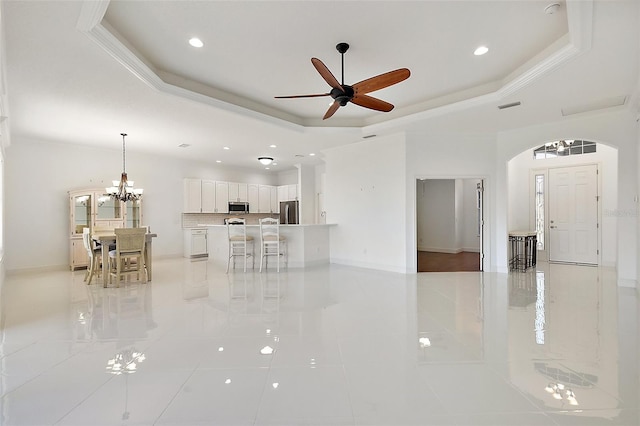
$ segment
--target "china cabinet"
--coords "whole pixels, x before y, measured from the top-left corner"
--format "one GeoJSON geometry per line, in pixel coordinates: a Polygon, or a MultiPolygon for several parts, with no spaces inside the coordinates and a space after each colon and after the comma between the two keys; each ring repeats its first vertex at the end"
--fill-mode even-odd
{"type": "Polygon", "coordinates": [[[69,191],[69,197],[70,213],[69,217],[70,257],[70,270],[88,266],[87,254],[82,241],[83,228],[87,227],[91,229],[97,228],[138,227],[142,226],[142,200],[123,202],[116,200],[108,195],[104,189],[93,188],[80,190],[69,191]]]}

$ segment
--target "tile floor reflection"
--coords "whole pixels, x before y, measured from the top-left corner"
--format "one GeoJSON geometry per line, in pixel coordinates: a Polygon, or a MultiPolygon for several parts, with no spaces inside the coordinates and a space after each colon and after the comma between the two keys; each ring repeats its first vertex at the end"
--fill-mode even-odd
{"type": "Polygon", "coordinates": [[[636,290],[616,287],[615,271],[590,267],[541,264],[534,270],[509,274],[463,272],[405,275],[334,265],[303,270],[261,273],[230,273],[211,262],[171,259],[154,261],[154,281],[149,284],[129,283],[115,289],[83,284],[84,271],[13,275],[5,279],[2,297],[2,340],[0,346],[0,425],[532,425],[640,425],[638,296],[636,290]]]}

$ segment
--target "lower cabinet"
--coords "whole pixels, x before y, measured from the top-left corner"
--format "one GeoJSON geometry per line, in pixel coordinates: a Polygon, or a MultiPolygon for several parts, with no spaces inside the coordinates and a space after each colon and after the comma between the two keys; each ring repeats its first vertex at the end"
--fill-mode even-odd
{"type": "Polygon", "coordinates": [[[184,230],[184,257],[189,258],[204,257],[208,257],[208,253],[207,228],[192,228],[184,230]]]}
{"type": "Polygon", "coordinates": [[[84,267],[88,267],[88,255],[83,243],[82,237],[78,238],[72,238],[70,241],[70,266],[71,270],[73,270],[84,267]]]}

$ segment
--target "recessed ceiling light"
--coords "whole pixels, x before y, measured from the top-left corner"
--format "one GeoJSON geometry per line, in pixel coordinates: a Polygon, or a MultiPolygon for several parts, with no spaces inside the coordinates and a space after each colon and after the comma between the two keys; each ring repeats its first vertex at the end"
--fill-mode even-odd
{"type": "Polygon", "coordinates": [[[315,156],[317,154],[313,153],[308,154],[311,156],[315,156]]]}
{"type": "Polygon", "coordinates": [[[270,168],[269,167],[265,167],[265,170],[270,170],[270,168]]]}
{"type": "Polygon", "coordinates": [[[199,48],[203,47],[204,43],[198,38],[196,37],[194,37],[189,40],[189,44],[194,47],[199,48]]]}
{"type": "Polygon", "coordinates": [[[483,55],[487,53],[489,49],[485,46],[480,46],[474,51],[474,55],[478,56],[483,55]]]}
{"type": "Polygon", "coordinates": [[[216,163],[220,163],[223,161],[219,160],[216,160],[216,163]]]}
{"type": "Polygon", "coordinates": [[[277,162],[273,162],[272,165],[275,166],[278,164],[277,162]]]}
{"type": "Polygon", "coordinates": [[[274,144],[270,145],[270,148],[274,148],[278,147],[274,144]]]}
{"type": "Polygon", "coordinates": [[[223,147],[224,150],[228,150],[231,149],[227,146],[223,147]]]}

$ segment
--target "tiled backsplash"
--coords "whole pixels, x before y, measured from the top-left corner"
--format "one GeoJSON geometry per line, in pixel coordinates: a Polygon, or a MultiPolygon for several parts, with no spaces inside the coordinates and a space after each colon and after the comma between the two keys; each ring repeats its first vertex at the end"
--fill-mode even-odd
{"type": "Polygon", "coordinates": [[[267,217],[279,218],[279,215],[275,214],[267,214],[255,213],[234,215],[226,213],[182,213],[182,228],[192,228],[197,227],[200,225],[224,225],[224,218],[235,217],[241,217],[245,218],[247,224],[258,224],[259,219],[267,217]]]}

